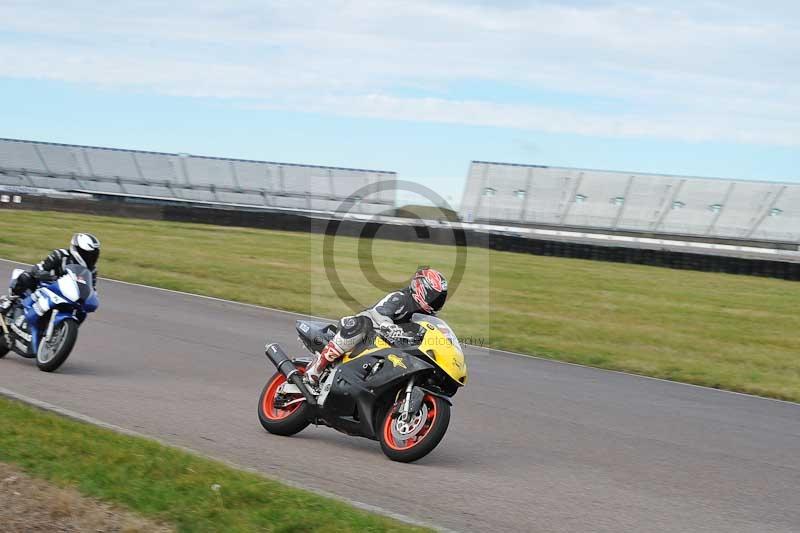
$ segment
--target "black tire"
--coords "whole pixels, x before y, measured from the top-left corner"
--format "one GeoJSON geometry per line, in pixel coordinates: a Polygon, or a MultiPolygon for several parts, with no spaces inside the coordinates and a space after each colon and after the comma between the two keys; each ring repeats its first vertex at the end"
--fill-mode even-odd
{"type": "Polygon", "coordinates": [[[284,436],[291,436],[305,429],[310,423],[308,415],[308,406],[305,402],[301,402],[297,408],[289,414],[280,418],[276,418],[275,413],[266,411],[270,406],[274,408],[274,403],[269,406],[264,405],[269,392],[272,396],[272,401],[274,402],[274,392],[270,389],[276,387],[286,381],[282,373],[277,372],[268,380],[261,393],[258,405],[258,413],[259,421],[266,431],[272,434],[284,436]]]}
{"type": "MultiPolygon", "coordinates": [[[[68,319],[60,323],[56,328],[64,328],[63,334],[64,336],[54,356],[45,362],[41,362],[38,353],[36,358],[38,368],[44,372],[52,372],[58,369],[66,360],[70,354],[76,342],[78,333],[78,324],[74,320],[68,319]]],[[[54,330],[54,335],[57,333],[54,330]]]]}
{"type": "MultiPolygon", "coordinates": [[[[6,356],[10,351],[10,347],[7,343],[4,335],[0,332],[0,359],[6,356]]],[[[6,320],[5,315],[0,316],[0,320],[6,320]]],[[[6,314],[10,314],[10,309],[5,311],[6,314]]]]}
{"type": "Polygon", "coordinates": [[[430,413],[431,406],[435,407],[435,414],[428,430],[419,440],[406,449],[398,449],[396,443],[391,442],[391,426],[386,425],[396,423],[396,419],[391,418],[393,407],[389,408],[381,418],[378,434],[379,441],[384,454],[391,460],[406,463],[415,461],[427,455],[440,443],[448,428],[450,419],[450,404],[439,397],[427,393],[423,403],[430,413]]]}

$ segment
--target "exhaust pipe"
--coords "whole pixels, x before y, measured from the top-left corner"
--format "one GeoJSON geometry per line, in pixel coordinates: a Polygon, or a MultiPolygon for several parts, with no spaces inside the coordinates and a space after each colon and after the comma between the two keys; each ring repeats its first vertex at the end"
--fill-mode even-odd
{"type": "Polygon", "coordinates": [[[295,366],[277,343],[270,343],[265,348],[265,353],[267,357],[273,364],[286,378],[290,382],[298,387],[309,405],[313,406],[317,405],[316,397],[310,391],[303,380],[302,376],[295,366]]]}

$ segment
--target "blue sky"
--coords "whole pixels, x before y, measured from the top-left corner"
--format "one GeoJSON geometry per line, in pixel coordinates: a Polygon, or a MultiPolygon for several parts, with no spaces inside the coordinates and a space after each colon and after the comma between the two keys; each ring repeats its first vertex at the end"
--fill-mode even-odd
{"type": "Polygon", "coordinates": [[[792,1],[574,1],[325,1],[133,2],[123,6],[87,0],[64,3],[0,0],[0,136],[5,137],[399,171],[401,177],[431,184],[452,203],[458,203],[470,159],[724,177],[800,181],[800,3],[792,1]]]}

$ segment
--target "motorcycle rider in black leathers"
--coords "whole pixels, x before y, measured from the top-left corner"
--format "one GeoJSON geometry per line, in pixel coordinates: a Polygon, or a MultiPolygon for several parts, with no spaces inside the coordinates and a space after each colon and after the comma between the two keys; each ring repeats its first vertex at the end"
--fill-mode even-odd
{"type": "Polygon", "coordinates": [[[15,298],[23,296],[26,292],[35,290],[41,280],[58,278],[64,274],[66,265],[71,264],[76,264],[87,267],[92,272],[93,289],[96,285],[97,275],[96,265],[100,251],[100,242],[94,235],[86,233],[77,233],[72,236],[69,249],[55,249],[43,260],[27,271],[20,274],[13,283],[10,289],[10,297],[0,299],[0,312],[8,309],[15,298]]]}
{"type": "Polygon", "coordinates": [[[443,307],[447,296],[447,281],[440,272],[429,268],[420,268],[414,275],[408,287],[388,294],[373,306],[353,316],[343,317],[339,323],[339,328],[335,336],[307,368],[305,375],[309,383],[316,384],[325,368],[331,363],[356,346],[372,329],[378,329],[390,339],[404,336],[404,330],[399,324],[407,323],[414,313],[434,315],[443,307]]]}

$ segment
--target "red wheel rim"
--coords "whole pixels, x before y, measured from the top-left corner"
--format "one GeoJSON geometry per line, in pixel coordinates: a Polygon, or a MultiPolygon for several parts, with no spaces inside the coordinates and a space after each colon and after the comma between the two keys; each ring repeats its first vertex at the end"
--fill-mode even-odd
{"type": "MultiPolygon", "coordinates": [[[[268,385],[267,390],[263,397],[261,408],[262,414],[269,420],[277,421],[285,419],[301,407],[302,401],[283,408],[279,408],[275,407],[275,401],[279,387],[286,382],[286,377],[279,372],[268,385]]],[[[299,372],[304,372],[304,368],[298,368],[299,372]]],[[[296,396],[301,397],[301,395],[296,396]]]]}
{"type": "Polygon", "coordinates": [[[414,436],[406,440],[401,445],[397,442],[392,431],[393,425],[397,422],[397,418],[393,418],[390,414],[386,416],[383,426],[383,432],[384,440],[388,447],[397,451],[405,451],[413,448],[423,441],[433,427],[438,416],[437,403],[432,395],[427,394],[423,399],[423,405],[427,406],[428,411],[422,427],[414,436]]]}

